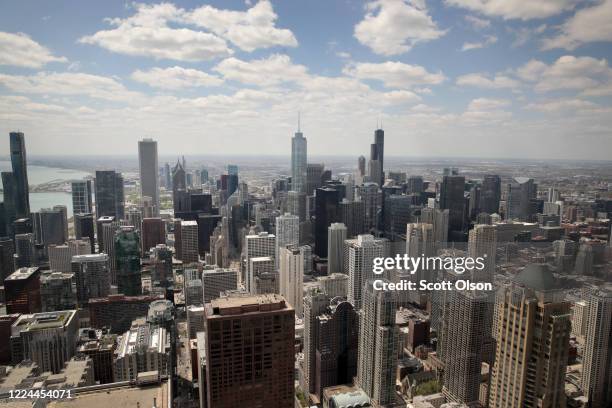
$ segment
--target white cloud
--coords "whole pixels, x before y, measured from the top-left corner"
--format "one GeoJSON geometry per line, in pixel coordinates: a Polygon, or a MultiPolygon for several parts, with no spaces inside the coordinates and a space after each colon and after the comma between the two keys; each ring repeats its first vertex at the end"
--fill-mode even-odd
{"type": "Polygon", "coordinates": [[[130,55],[147,56],[159,59],[167,59],[185,61],[203,61],[232,55],[233,51],[226,42],[229,41],[241,49],[249,52],[261,48],[268,48],[274,46],[297,46],[297,41],[290,30],[275,28],[275,22],[277,17],[268,1],[263,0],[244,12],[218,9],[208,5],[191,10],[181,9],[170,3],[163,3],[150,5],[142,4],[135,4],[136,13],[129,17],[111,19],[107,21],[115,28],[100,31],[80,39],[80,43],[95,44],[114,52],[130,55]],[[196,30],[192,27],[201,28],[205,31],[196,30]]]}
{"type": "Polygon", "coordinates": [[[287,55],[274,54],[267,58],[247,61],[242,60],[232,57],[222,61],[212,69],[220,74],[227,80],[237,81],[244,84],[248,84],[264,86],[275,85],[285,82],[295,82],[307,79],[307,68],[302,65],[293,64],[287,55]]]}
{"type": "Polygon", "coordinates": [[[474,73],[463,75],[457,78],[456,84],[460,86],[468,86],[489,89],[511,89],[520,87],[520,82],[505,75],[498,74],[491,78],[487,75],[482,73],[474,73]]]}
{"type": "Polygon", "coordinates": [[[473,111],[483,111],[494,110],[502,108],[510,105],[512,101],[505,99],[478,98],[471,101],[468,106],[468,110],[473,111]]]}
{"type": "Polygon", "coordinates": [[[497,36],[491,35],[487,35],[484,40],[480,42],[468,42],[464,43],[461,49],[461,51],[465,51],[484,48],[496,43],[498,40],[497,36]]]}
{"type": "Polygon", "coordinates": [[[559,58],[553,63],[549,65],[537,60],[533,60],[521,67],[517,69],[517,75],[523,79],[530,82],[535,83],[535,90],[539,92],[548,92],[558,90],[573,90],[580,91],[586,95],[606,94],[612,87],[612,70],[605,59],[600,60],[590,57],[578,57],[567,55],[559,58]]]}
{"type": "Polygon", "coordinates": [[[250,52],[260,48],[269,48],[275,46],[297,47],[298,43],[291,30],[274,27],[278,17],[269,1],[262,0],[245,12],[218,9],[208,5],[200,7],[185,15],[185,21],[207,29],[231,42],[241,49],[250,52]]]}
{"type": "Polygon", "coordinates": [[[478,30],[489,28],[491,24],[490,20],[485,19],[471,15],[467,15],[463,18],[465,18],[466,22],[472,26],[474,28],[478,30]]]}
{"type": "Polygon", "coordinates": [[[573,8],[581,0],[480,0],[444,0],[447,5],[454,6],[481,13],[490,17],[500,17],[506,19],[519,19],[526,20],[540,18],[545,18],[557,15],[565,11],[573,8]]]}
{"type": "Polygon", "coordinates": [[[416,44],[437,39],[443,36],[447,31],[440,30],[429,14],[424,0],[375,0],[366,5],[366,14],[363,20],[355,26],[354,35],[360,43],[368,47],[378,54],[387,56],[401,54],[407,52],[416,44]]]}
{"type": "Polygon", "coordinates": [[[39,68],[48,63],[55,62],[67,62],[66,57],[59,57],[52,55],[51,51],[30,38],[27,34],[21,33],[16,33],[0,32],[0,65],[8,65],[31,68],[39,68]]]}
{"type": "Polygon", "coordinates": [[[0,85],[18,93],[51,95],[85,95],[92,98],[113,101],[123,101],[136,102],[141,99],[141,95],[135,92],[129,91],[120,83],[113,78],[81,73],[53,73],[41,72],[34,75],[27,76],[15,75],[6,75],[0,74],[0,85]]]}
{"type": "Polygon", "coordinates": [[[603,0],[593,6],[579,10],[560,27],[560,33],[556,36],[543,41],[543,49],[562,48],[572,50],[585,43],[603,41],[612,41],[612,0],[603,0]]]}
{"type": "Polygon", "coordinates": [[[185,88],[217,86],[222,84],[223,80],[218,77],[199,70],[182,68],[184,67],[175,66],[174,67],[164,68],[155,67],[147,71],[138,70],[132,73],[131,78],[136,81],[150,85],[151,87],[172,90],[185,88]]]}
{"type": "Polygon", "coordinates": [[[421,85],[436,85],[441,83],[447,78],[440,72],[435,73],[427,71],[423,66],[406,64],[401,62],[388,61],[383,63],[359,63],[347,65],[343,70],[344,74],[363,80],[377,80],[382,82],[387,87],[408,88],[421,85]]]}
{"type": "Polygon", "coordinates": [[[592,102],[579,99],[560,99],[558,100],[552,100],[548,101],[531,103],[526,106],[526,109],[544,112],[561,112],[568,111],[572,112],[579,111],[584,112],[591,111],[599,106],[592,102]]]}
{"type": "Polygon", "coordinates": [[[387,92],[383,94],[384,100],[390,105],[395,105],[407,103],[413,103],[421,100],[421,97],[414,93],[410,91],[404,90],[394,90],[396,91],[387,92]]]}

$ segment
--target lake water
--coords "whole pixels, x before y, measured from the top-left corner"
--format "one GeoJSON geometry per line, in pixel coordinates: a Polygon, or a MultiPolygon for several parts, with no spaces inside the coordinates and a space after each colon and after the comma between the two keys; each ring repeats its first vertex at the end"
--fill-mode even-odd
{"type": "MultiPolygon", "coordinates": [[[[90,175],[89,173],[77,170],[54,168],[39,166],[28,166],[28,180],[30,185],[36,185],[56,180],[80,180],[90,175]]],[[[56,192],[38,192],[34,193],[30,193],[30,205],[32,213],[44,208],[50,208],[56,205],[63,205],[67,207],[68,211],[68,216],[72,217],[72,199],[70,193],[56,192]]],[[[11,165],[10,161],[0,161],[0,171],[11,171],[11,165]]]]}

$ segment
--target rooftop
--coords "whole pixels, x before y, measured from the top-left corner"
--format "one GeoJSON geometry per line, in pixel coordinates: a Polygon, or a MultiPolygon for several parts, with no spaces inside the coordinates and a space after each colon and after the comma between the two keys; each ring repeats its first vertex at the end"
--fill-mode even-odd
{"type": "Polygon", "coordinates": [[[21,280],[25,280],[27,279],[38,271],[40,269],[37,267],[32,267],[28,268],[24,267],[18,269],[4,280],[8,281],[21,280]]]}
{"type": "Polygon", "coordinates": [[[139,406],[142,408],[154,407],[154,403],[157,408],[168,408],[167,401],[168,388],[166,383],[143,387],[130,386],[116,387],[102,387],[86,392],[79,391],[74,399],[66,400],[59,400],[50,402],[47,406],[49,408],[106,408],[110,407],[117,408],[134,408],[139,406]]]}
{"type": "Polygon", "coordinates": [[[283,297],[277,294],[268,294],[254,295],[238,293],[234,293],[229,296],[213,299],[206,309],[206,315],[211,317],[214,315],[229,315],[244,314],[254,312],[262,312],[286,309],[291,309],[283,297]]]}

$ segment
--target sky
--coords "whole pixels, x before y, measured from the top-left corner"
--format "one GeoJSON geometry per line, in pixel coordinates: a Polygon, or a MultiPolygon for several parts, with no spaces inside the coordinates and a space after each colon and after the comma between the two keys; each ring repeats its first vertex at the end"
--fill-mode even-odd
{"type": "Polygon", "coordinates": [[[612,159],[612,0],[395,0],[349,1],[322,0],[282,1],[141,2],[60,0],[3,2],[0,17],[0,135],[0,155],[8,154],[8,132],[18,130],[25,132],[29,155],[137,154],[137,140],[150,136],[158,141],[161,154],[288,154],[299,111],[310,154],[367,155],[377,126],[385,129],[386,156],[585,159],[612,159]]]}

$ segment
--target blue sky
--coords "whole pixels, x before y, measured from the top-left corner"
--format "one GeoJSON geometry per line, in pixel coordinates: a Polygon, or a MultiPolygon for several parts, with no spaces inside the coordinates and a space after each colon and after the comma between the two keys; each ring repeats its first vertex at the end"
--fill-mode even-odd
{"type": "MultiPolygon", "coordinates": [[[[34,154],[135,153],[137,139],[155,137],[164,153],[260,153],[287,154],[299,110],[311,154],[366,154],[378,119],[385,127],[388,154],[414,156],[457,156],[609,159],[612,148],[612,69],[609,65],[612,51],[612,0],[480,0],[274,1],[235,1],[146,3],[62,1],[25,1],[5,3],[0,19],[0,133],[18,129],[26,133],[29,151],[34,154]]],[[[7,138],[0,138],[0,151],[7,151],[7,138]]]]}

